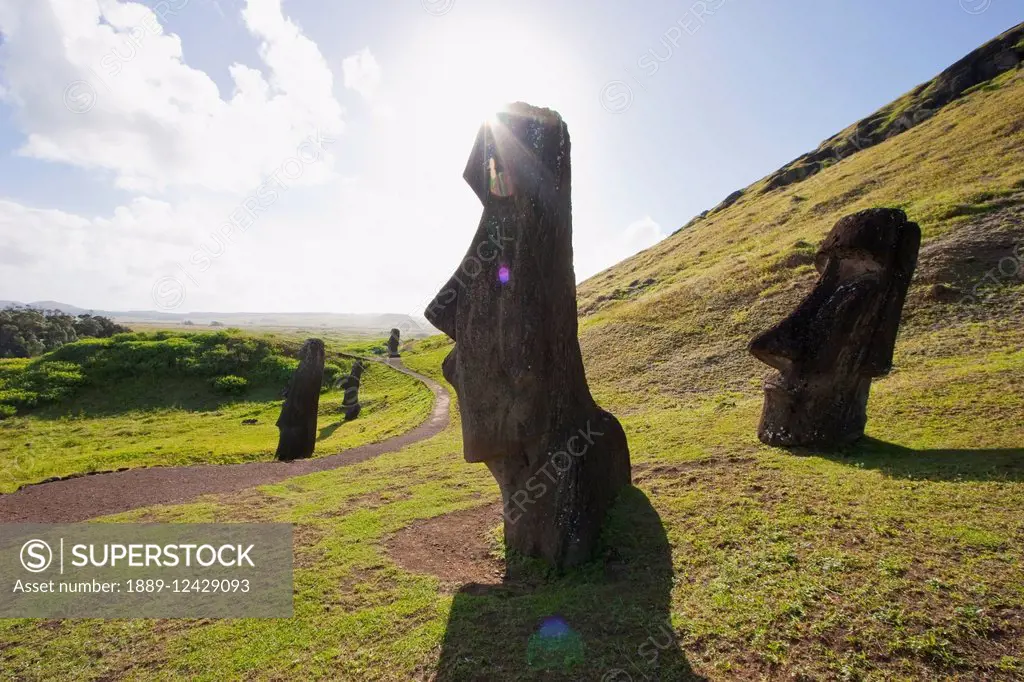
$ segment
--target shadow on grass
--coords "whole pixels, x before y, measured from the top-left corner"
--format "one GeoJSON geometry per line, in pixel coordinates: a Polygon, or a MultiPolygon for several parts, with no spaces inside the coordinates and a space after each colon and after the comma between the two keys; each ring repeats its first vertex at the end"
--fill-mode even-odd
{"type": "Polygon", "coordinates": [[[109,386],[84,388],[71,398],[56,404],[44,406],[26,413],[42,419],[58,419],[67,415],[80,415],[88,417],[110,417],[132,412],[144,412],[171,408],[194,412],[211,412],[220,410],[229,405],[241,402],[262,403],[281,400],[281,387],[261,386],[250,387],[244,394],[235,396],[216,394],[211,387],[208,379],[171,379],[156,381],[149,379],[136,378],[117,382],[109,386]]]}
{"type": "Polygon", "coordinates": [[[810,451],[803,454],[810,454],[848,465],[880,471],[886,475],[895,478],[936,481],[995,481],[1018,482],[1024,481],[1024,448],[984,449],[929,449],[917,450],[869,437],[865,437],[857,443],[842,451],[833,453],[810,451]]]}
{"type": "Polygon", "coordinates": [[[537,565],[523,560],[511,562],[508,569],[513,576],[500,585],[465,584],[454,597],[442,645],[436,680],[440,682],[475,680],[599,680],[609,682],[698,680],[679,646],[670,618],[673,575],[671,552],[662,521],[644,494],[636,488],[626,489],[609,516],[604,535],[604,559],[562,576],[545,578],[537,565]]]}
{"type": "Polygon", "coordinates": [[[345,424],[345,419],[340,419],[340,420],[325,427],[321,428],[317,439],[317,443],[325,440],[334,434],[341,426],[345,424]]]}

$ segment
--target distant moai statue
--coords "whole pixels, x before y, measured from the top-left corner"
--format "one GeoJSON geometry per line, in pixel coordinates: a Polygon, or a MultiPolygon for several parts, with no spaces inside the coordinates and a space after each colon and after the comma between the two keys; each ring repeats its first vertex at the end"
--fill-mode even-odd
{"type": "Polygon", "coordinates": [[[783,447],[801,446],[829,448],[855,441],[864,434],[868,398],[872,379],[889,373],[907,291],[916,265],[921,238],[920,226],[909,221],[901,209],[869,209],[840,219],[820,246],[814,262],[820,276],[813,290],[789,316],[751,341],[749,349],[754,356],[779,372],[765,381],[765,399],[758,435],[763,443],[783,447]]]}
{"type": "Polygon", "coordinates": [[[485,463],[499,484],[504,502],[504,534],[507,547],[524,555],[542,558],[558,569],[577,565],[593,558],[605,516],[619,492],[631,482],[628,440],[618,420],[595,403],[587,384],[579,345],[572,242],[570,141],[567,127],[558,113],[517,102],[480,128],[463,176],[483,204],[482,217],[461,266],[425,310],[426,319],[457,343],[442,365],[444,376],[453,386],[459,399],[466,461],[485,463]]]}
{"type": "Polygon", "coordinates": [[[399,349],[400,339],[400,330],[397,328],[393,328],[390,333],[390,336],[387,343],[389,357],[395,358],[400,357],[399,349]]]}
{"type": "Polygon", "coordinates": [[[361,406],[359,402],[358,393],[364,368],[361,360],[357,359],[354,363],[349,374],[339,380],[338,385],[344,392],[342,408],[346,421],[354,420],[359,414],[361,410],[361,406]]]}
{"type": "Polygon", "coordinates": [[[320,393],[323,380],[325,360],[325,347],[320,339],[308,339],[299,352],[299,365],[292,377],[287,389],[286,396],[277,424],[280,434],[276,456],[277,460],[286,461],[307,458],[313,454],[315,446],[318,410],[320,393]]]}

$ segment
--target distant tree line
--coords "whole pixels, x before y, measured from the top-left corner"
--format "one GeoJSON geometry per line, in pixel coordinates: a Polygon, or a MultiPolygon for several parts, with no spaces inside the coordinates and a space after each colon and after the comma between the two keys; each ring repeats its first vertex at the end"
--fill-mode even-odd
{"type": "Polygon", "coordinates": [[[107,317],[83,314],[76,317],[57,310],[45,310],[9,307],[0,311],[0,358],[24,358],[36,356],[84,338],[107,338],[119,333],[130,332],[128,328],[115,323],[107,317]]]}

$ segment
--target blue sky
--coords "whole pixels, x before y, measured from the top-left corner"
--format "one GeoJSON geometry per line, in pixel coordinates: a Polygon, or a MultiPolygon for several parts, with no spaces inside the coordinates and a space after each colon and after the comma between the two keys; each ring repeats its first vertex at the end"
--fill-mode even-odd
{"type": "Polygon", "coordinates": [[[988,39],[1024,20],[1024,6],[1004,0],[916,0],[901,2],[756,3],[740,0],[670,1],[400,0],[385,3],[309,0],[150,0],[0,0],[0,299],[55,299],[86,307],[236,311],[417,312],[457,265],[475,228],[481,207],[460,176],[480,121],[503,101],[522,100],[561,111],[573,137],[576,273],[582,279],[652,244],[731,192],[755,181],[943,69],[988,39]]]}

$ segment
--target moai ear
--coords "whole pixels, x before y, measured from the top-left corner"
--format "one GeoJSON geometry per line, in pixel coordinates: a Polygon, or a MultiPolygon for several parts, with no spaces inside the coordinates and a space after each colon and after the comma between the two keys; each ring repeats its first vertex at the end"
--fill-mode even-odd
{"type": "Polygon", "coordinates": [[[482,204],[486,204],[490,191],[490,170],[488,166],[489,157],[488,140],[490,136],[488,126],[484,123],[480,128],[464,172],[463,177],[478,197],[482,204]]]}

